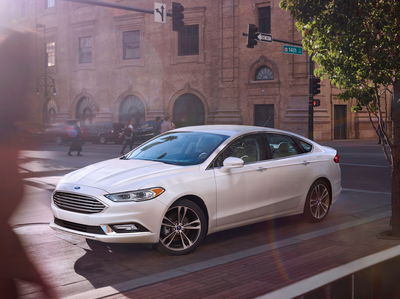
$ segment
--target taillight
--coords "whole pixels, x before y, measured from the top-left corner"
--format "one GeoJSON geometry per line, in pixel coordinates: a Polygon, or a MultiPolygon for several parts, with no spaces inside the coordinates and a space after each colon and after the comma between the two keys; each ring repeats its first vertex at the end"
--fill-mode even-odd
{"type": "Polygon", "coordinates": [[[339,163],[340,162],[340,158],[338,154],[336,154],[333,160],[335,163],[339,163]]]}

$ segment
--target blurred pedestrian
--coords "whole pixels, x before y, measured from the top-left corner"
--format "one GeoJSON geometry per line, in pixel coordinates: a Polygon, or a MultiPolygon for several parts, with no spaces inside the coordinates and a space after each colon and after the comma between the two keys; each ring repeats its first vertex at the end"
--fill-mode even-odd
{"type": "Polygon", "coordinates": [[[122,135],[123,141],[123,145],[120,154],[124,156],[125,150],[128,146],[131,152],[132,148],[133,150],[133,145],[134,129],[132,123],[132,121],[129,121],[126,125],[123,131],[123,137],[122,135]]]}
{"type": "Polygon", "coordinates": [[[77,152],[77,156],[82,156],[81,151],[82,151],[83,143],[82,132],[80,124],[80,121],[77,121],[72,131],[72,138],[70,142],[68,154],[70,156],[72,156],[72,152],[76,151],[77,152]]]}
{"type": "Polygon", "coordinates": [[[169,116],[166,116],[162,122],[161,123],[160,128],[160,132],[163,133],[170,130],[175,129],[175,124],[171,121],[169,120],[169,116]]]}
{"type": "Polygon", "coordinates": [[[2,243],[0,247],[0,292],[1,298],[19,298],[17,279],[33,283],[40,287],[44,298],[56,298],[54,290],[43,277],[38,269],[28,256],[21,242],[9,223],[10,218],[23,198],[24,194],[24,185],[18,169],[18,157],[21,146],[21,133],[17,126],[27,121],[28,109],[28,92],[31,88],[30,84],[35,80],[31,77],[32,63],[29,55],[33,52],[30,46],[33,38],[33,34],[18,32],[0,27],[0,147],[0,171],[1,185],[0,234],[0,239],[2,243]]]}
{"type": "Polygon", "coordinates": [[[159,135],[161,131],[161,119],[160,117],[156,117],[155,119],[154,128],[154,135],[159,135]]]}

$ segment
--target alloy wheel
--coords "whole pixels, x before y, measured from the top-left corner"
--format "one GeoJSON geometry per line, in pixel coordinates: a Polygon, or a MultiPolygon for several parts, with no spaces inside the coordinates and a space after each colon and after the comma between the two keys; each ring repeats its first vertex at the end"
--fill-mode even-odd
{"type": "Polygon", "coordinates": [[[195,204],[189,201],[184,201],[171,207],[166,213],[163,218],[161,226],[159,248],[160,246],[161,251],[174,255],[187,254],[196,248],[204,237],[205,233],[204,228],[205,219],[204,214],[200,208],[195,204]]]}
{"type": "Polygon", "coordinates": [[[324,218],[327,214],[329,210],[330,200],[330,196],[328,188],[327,188],[326,184],[322,183],[316,183],[313,187],[310,194],[309,201],[309,206],[310,212],[313,218],[317,219],[315,220],[320,220],[324,218]]]}

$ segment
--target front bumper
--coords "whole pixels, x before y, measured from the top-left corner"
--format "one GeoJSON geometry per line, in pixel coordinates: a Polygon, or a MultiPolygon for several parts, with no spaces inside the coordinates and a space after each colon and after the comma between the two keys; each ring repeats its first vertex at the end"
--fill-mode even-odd
{"type": "Polygon", "coordinates": [[[96,240],[107,243],[157,243],[159,238],[156,234],[149,232],[124,233],[112,233],[101,235],[103,234],[96,234],[84,232],[79,231],[70,229],[58,225],[53,222],[50,223],[50,227],[54,230],[72,234],[81,236],[90,239],[96,240]]]}
{"type": "MultiPolygon", "coordinates": [[[[55,230],[82,236],[87,238],[109,243],[157,243],[159,240],[159,236],[162,219],[166,211],[167,207],[162,201],[162,196],[147,202],[137,202],[119,203],[113,202],[104,197],[105,191],[95,188],[85,186],[81,186],[79,194],[92,197],[103,203],[106,207],[102,212],[90,214],[79,213],[59,208],[52,200],[51,206],[53,214],[56,220],[50,223],[50,227],[55,230]],[[134,224],[141,228],[139,232],[117,232],[109,229],[116,224],[134,224]],[[74,229],[74,227],[81,227],[85,226],[98,229],[96,233],[90,232],[94,230],[85,231],[85,229],[74,229]],[[64,222],[73,224],[66,226],[59,224],[64,222]]],[[[58,186],[56,191],[72,193],[77,193],[70,184],[66,184],[58,186]]]]}

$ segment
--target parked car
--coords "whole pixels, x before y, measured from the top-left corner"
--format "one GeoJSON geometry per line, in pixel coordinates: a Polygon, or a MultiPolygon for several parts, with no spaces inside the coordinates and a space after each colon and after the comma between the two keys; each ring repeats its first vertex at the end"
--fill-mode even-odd
{"type": "Polygon", "coordinates": [[[109,127],[107,131],[100,134],[99,139],[99,143],[104,144],[111,142],[117,144],[123,143],[122,142],[122,134],[124,126],[124,125],[120,123],[112,123],[111,127],[109,127]]]}
{"type": "Polygon", "coordinates": [[[138,142],[141,143],[150,139],[157,135],[156,129],[155,126],[155,121],[146,121],[137,126],[135,126],[134,131],[134,142],[138,142]]]}
{"type": "Polygon", "coordinates": [[[314,223],[324,219],[341,191],[341,175],[337,151],[290,132],[268,128],[232,125],[212,125],[180,128],[165,133],[145,143],[124,156],[91,165],[64,176],[56,188],[52,198],[52,209],[54,217],[51,227],[57,230],[81,235],[91,239],[107,242],[155,243],[160,251],[174,256],[191,252],[202,242],[206,235],[219,231],[283,216],[301,214],[314,223]]]}
{"type": "MultiPolygon", "coordinates": [[[[44,139],[47,141],[51,141],[56,143],[57,144],[62,144],[70,142],[71,140],[74,136],[74,128],[77,123],[78,120],[67,120],[64,122],[60,122],[49,125],[45,130],[44,135],[44,139]]],[[[82,138],[85,142],[87,138],[87,129],[83,126],[81,126],[82,138]]]]}
{"type": "Polygon", "coordinates": [[[112,143],[118,144],[122,142],[121,135],[124,125],[120,123],[106,122],[98,122],[86,126],[87,132],[87,138],[89,142],[95,143],[106,144],[111,142],[112,143]]]}

